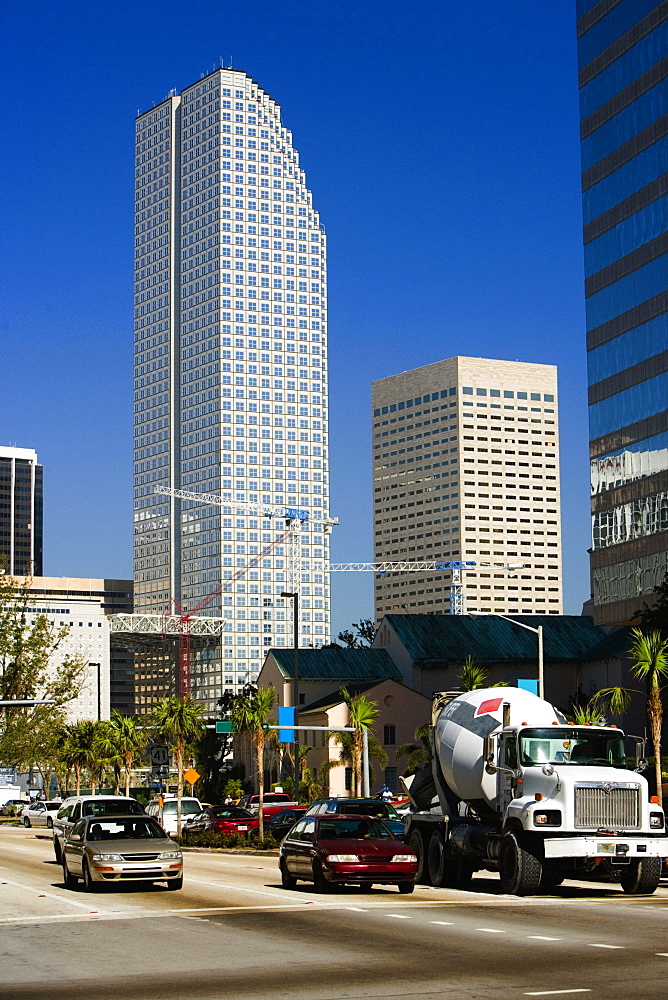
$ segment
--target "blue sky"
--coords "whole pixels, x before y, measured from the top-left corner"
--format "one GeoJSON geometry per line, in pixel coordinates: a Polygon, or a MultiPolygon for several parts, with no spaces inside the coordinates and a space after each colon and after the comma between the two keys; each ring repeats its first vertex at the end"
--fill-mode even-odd
{"type": "MultiPolygon", "coordinates": [[[[574,5],[566,3],[364,0],[231,3],[226,0],[107,0],[58,2],[4,0],[0,6],[2,115],[0,275],[0,443],[35,448],[45,468],[45,574],[129,578],[132,574],[132,352],[133,146],[134,116],[223,63],[247,71],[280,103],[329,237],[331,512],[341,520],[331,543],[334,560],[372,559],[370,381],[458,354],[557,364],[560,380],[565,611],[577,615],[588,594],[589,507],[583,281],[574,5]]],[[[333,576],[333,631],[372,614],[372,575],[333,576]]]]}

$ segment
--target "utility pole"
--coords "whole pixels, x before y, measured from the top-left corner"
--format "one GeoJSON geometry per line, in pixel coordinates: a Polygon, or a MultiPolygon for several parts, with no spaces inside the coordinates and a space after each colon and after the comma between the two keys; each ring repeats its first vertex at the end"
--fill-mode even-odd
{"type": "Polygon", "coordinates": [[[293,695],[295,735],[294,746],[294,778],[295,788],[294,795],[295,801],[299,803],[300,773],[300,764],[299,760],[300,742],[298,733],[299,693],[299,594],[295,592],[282,592],[280,597],[291,598],[293,602],[293,695]]]}

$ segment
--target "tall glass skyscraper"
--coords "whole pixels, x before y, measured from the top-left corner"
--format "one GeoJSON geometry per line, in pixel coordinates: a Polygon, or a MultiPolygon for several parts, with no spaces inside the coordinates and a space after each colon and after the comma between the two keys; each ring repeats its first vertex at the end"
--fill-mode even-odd
{"type": "Polygon", "coordinates": [[[668,286],[668,172],[668,3],[652,0],[577,0],[589,394],[590,450],[592,481],[592,540],[591,571],[595,621],[604,624],[625,623],[640,608],[668,570],[668,286]]]}
{"type": "MultiPolygon", "coordinates": [[[[188,611],[246,566],[245,574],[208,603],[199,613],[228,618],[221,648],[200,653],[193,671],[193,695],[212,708],[222,689],[234,690],[257,677],[266,647],[290,644],[291,611],[279,594],[286,588],[286,549],[280,544],[256,560],[285,530],[285,522],[236,509],[233,501],[295,506],[328,516],[326,239],[298,158],[276,102],[244,72],[220,69],[136,118],[135,198],[135,611],[160,613],[175,599],[188,611]],[[227,507],[193,504],[154,493],[157,484],[220,495],[231,503],[227,507]]],[[[329,561],[328,540],[320,525],[307,522],[302,526],[300,645],[317,645],[330,640],[329,581],[321,566],[329,561]]]]}

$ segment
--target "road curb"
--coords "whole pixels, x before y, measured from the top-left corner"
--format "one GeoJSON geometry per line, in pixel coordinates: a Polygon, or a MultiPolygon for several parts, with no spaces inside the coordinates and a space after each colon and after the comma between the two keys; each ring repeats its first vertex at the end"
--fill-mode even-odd
{"type": "Polygon", "coordinates": [[[182,853],[209,852],[219,853],[229,855],[246,856],[279,857],[279,848],[262,850],[226,848],[208,847],[185,847],[181,846],[182,853]]]}

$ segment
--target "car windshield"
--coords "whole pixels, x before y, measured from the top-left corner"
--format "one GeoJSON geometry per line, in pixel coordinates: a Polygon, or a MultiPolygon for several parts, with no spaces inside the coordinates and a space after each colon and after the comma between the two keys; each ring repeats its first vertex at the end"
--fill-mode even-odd
{"type": "Polygon", "coordinates": [[[384,819],[401,820],[396,810],[391,804],[378,801],[367,801],[369,802],[345,803],[341,810],[349,814],[358,815],[373,816],[380,819],[384,819]]]}
{"type": "Polygon", "coordinates": [[[216,818],[253,818],[252,814],[246,809],[239,807],[222,806],[212,808],[211,811],[216,818]]]}
{"type": "Polygon", "coordinates": [[[327,819],[320,822],[318,832],[318,839],[325,840],[359,839],[372,840],[379,840],[394,839],[394,835],[383,823],[373,819],[354,819],[343,818],[339,819],[327,819]]]}
{"type": "Polygon", "coordinates": [[[612,733],[604,730],[567,728],[561,729],[555,728],[548,729],[526,730],[520,734],[520,760],[522,765],[543,764],[548,763],[566,765],[610,765],[618,767],[626,767],[626,758],[622,733],[612,733]]]}
{"type": "MultiPolygon", "coordinates": [[[[181,802],[181,812],[182,816],[189,815],[193,815],[198,813],[202,810],[200,804],[194,800],[182,799],[181,802]]],[[[177,800],[170,800],[164,803],[163,810],[164,815],[177,815],[177,800]]]]}
{"type": "Polygon", "coordinates": [[[99,816],[135,814],[143,815],[144,811],[141,805],[133,799],[105,800],[102,799],[98,801],[88,801],[83,803],[82,808],[82,812],[83,816],[99,816]]]}
{"type": "Polygon", "coordinates": [[[146,817],[140,819],[96,820],[89,823],[87,832],[86,840],[91,842],[116,840],[158,839],[162,840],[166,839],[165,833],[154,819],[146,817]]]}

